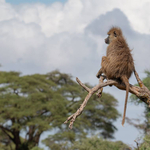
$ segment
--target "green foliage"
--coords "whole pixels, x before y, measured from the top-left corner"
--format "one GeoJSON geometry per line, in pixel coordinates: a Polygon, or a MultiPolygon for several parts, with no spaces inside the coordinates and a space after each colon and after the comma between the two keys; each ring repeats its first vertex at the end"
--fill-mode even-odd
{"type": "MultiPolygon", "coordinates": [[[[139,123],[137,124],[132,122],[130,123],[139,129],[143,130],[145,135],[144,139],[142,140],[144,140],[142,144],[140,146],[140,150],[150,150],[150,109],[145,103],[145,110],[144,112],[145,116],[145,120],[144,122],[140,124],[139,123]]],[[[142,81],[146,87],[150,90],[150,73],[149,71],[145,71],[145,72],[147,76],[148,77],[145,77],[142,81]]],[[[132,102],[136,103],[135,102],[138,104],[142,102],[136,97],[137,96],[132,95],[131,94],[132,102]]]]}
{"type": "Polygon", "coordinates": [[[80,141],[75,142],[73,146],[69,149],[72,150],[123,150],[127,149],[125,150],[130,150],[129,147],[120,141],[114,142],[109,141],[105,140],[104,140],[101,138],[95,137],[91,137],[93,138],[87,138],[80,141]]]}
{"type": "MultiPolygon", "coordinates": [[[[77,118],[72,131],[68,130],[68,125],[63,124],[67,117],[76,111],[82,102],[85,97],[87,93],[74,81],[70,75],[61,73],[58,71],[54,71],[44,75],[40,74],[21,76],[21,74],[17,72],[8,72],[0,71],[0,128],[4,135],[5,135],[4,139],[8,141],[8,138],[12,143],[16,150],[33,149],[39,143],[39,139],[41,135],[44,131],[57,129],[55,130],[57,131],[43,142],[52,149],[60,148],[60,145],[65,148],[72,143],[77,139],[81,139],[86,137],[86,134],[92,133],[96,130],[99,130],[99,135],[105,138],[113,138],[113,134],[116,130],[116,128],[113,124],[115,120],[119,117],[119,114],[115,107],[117,106],[117,100],[109,94],[103,93],[103,96],[100,101],[95,95],[90,100],[81,116],[77,118]],[[26,134],[21,139],[20,135],[22,131],[26,134]]],[[[2,143],[6,145],[3,141],[2,143]]]]}
{"type": "Polygon", "coordinates": [[[9,138],[7,135],[5,135],[0,129],[0,142],[1,140],[0,145],[0,150],[14,150],[15,149],[15,145],[13,143],[9,138]]]}
{"type": "MultiPolygon", "coordinates": [[[[95,134],[95,131],[98,131],[98,133],[101,137],[106,138],[113,138],[113,133],[117,130],[115,126],[113,124],[116,119],[120,116],[118,112],[115,107],[117,106],[117,101],[114,97],[109,94],[103,93],[103,95],[101,99],[97,98],[96,94],[90,99],[83,112],[76,120],[75,122],[72,130],[68,130],[68,127],[64,124],[59,127],[58,132],[57,132],[53,135],[49,136],[46,140],[43,141],[46,145],[52,149],[57,149],[59,150],[60,148],[66,150],[72,145],[72,143],[78,139],[84,139],[87,135],[88,134],[95,134]]],[[[80,105],[83,101],[87,94],[80,86],[75,84],[73,91],[69,91],[71,92],[63,95],[65,95],[67,99],[71,99],[66,108],[68,110],[68,114],[66,117],[67,119],[67,116],[72,114],[78,109],[80,105]],[[76,94],[79,93],[78,95],[76,94]]]]}
{"type": "Polygon", "coordinates": [[[20,73],[16,72],[0,72],[0,116],[1,128],[8,137],[13,141],[16,146],[19,145],[21,150],[22,145],[31,148],[38,144],[40,136],[42,132],[50,129],[56,126],[64,121],[61,116],[63,115],[66,116],[67,112],[65,108],[67,101],[63,95],[60,92],[61,87],[51,80],[50,77],[51,74],[42,75],[38,74],[24,76],[20,76],[20,73]],[[25,139],[21,141],[20,134],[23,130],[26,134],[25,139]]]}
{"type": "Polygon", "coordinates": [[[146,87],[150,90],[150,72],[149,71],[145,71],[145,72],[147,75],[147,77],[143,79],[143,82],[146,87]]]}
{"type": "Polygon", "coordinates": [[[138,148],[134,150],[138,150],[140,149],[141,150],[150,150],[150,135],[146,135],[143,140],[143,142],[144,143],[140,144],[139,149],[138,149],[138,148]]]}
{"type": "MultiPolygon", "coordinates": [[[[137,124],[139,125],[134,124],[134,126],[140,128],[138,129],[142,129],[145,133],[146,134],[150,134],[150,107],[149,109],[148,105],[145,104],[145,111],[144,112],[146,121],[145,119],[145,122],[142,124],[137,124]]],[[[150,72],[149,71],[145,71],[145,72],[147,75],[147,77],[142,80],[142,81],[146,87],[150,90],[150,72]]],[[[137,96],[132,95],[131,94],[132,102],[139,104],[142,102],[136,97],[137,96]]]]}
{"type": "Polygon", "coordinates": [[[45,150],[43,148],[35,147],[30,150],[45,150]]]}

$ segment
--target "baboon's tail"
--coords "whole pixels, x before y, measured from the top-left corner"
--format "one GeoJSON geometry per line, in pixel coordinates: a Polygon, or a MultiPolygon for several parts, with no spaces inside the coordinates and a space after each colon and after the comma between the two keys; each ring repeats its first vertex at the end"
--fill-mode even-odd
{"type": "Polygon", "coordinates": [[[126,114],[127,103],[128,99],[129,87],[129,81],[126,76],[122,76],[122,78],[121,78],[124,83],[126,86],[126,95],[124,108],[124,112],[122,122],[122,126],[124,126],[126,114]]]}

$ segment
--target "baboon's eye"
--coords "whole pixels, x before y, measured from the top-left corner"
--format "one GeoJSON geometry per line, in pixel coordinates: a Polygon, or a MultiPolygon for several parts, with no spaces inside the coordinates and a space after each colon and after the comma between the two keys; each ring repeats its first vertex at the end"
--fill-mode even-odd
{"type": "Polygon", "coordinates": [[[114,32],[114,36],[117,37],[117,35],[115,31],[114,32]]]}

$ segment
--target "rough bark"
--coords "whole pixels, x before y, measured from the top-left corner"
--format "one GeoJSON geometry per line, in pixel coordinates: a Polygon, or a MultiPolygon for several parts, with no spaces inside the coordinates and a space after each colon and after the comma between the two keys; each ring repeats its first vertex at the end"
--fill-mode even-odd
{"type": "MultiPolygon", "coordinates": [[[[124,84],[119,82],[120,81],[114,80],[108,80],[106,77],[102,76],[101,76],[99,80],[99,84],[94,87],[91,89],[90,89],[86,86],[77,78],[76,77],[76,81],[80,84],[78,85],[82,86],[88,93],[80,107],[76,112],[69,117],[67,119],[64,123],[68,123],[68,121],[70,121],[69,128],[72,129],[74,123],[76,118],[83,112],[84,108],[86,105],[88,101],[93,94],[97,92],[96,96],[101,97],[103,89],[103,87],[108,86],[115,86],[119,89],[122,90],[126,90],[126,88],[124,84]],[[107,79],[105,80],[107,81],[103,82],[105,78],[107,79]]],[[[145,86],[139,77],[139,76],[135,69],[134,73],[136,78],[139,85],[140,86],[135,86],[130,84],[129,88],[129,92],[135,95],[142,101],[148,105],[150,106],[150,93],[149,89],[145,86]]]]}

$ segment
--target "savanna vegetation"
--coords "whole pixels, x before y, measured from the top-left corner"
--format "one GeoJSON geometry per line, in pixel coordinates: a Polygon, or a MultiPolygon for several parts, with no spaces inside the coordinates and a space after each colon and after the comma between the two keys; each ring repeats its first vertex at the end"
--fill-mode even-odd
{"type": "MultiPolygon", "coordinates": [[[[58,71],[55,71],[45,74],[22,75],[21,73],[12,71],[8,72],[2,71],[0,73],[0,150],[43,150],[39,146],[40,141],[44,144],[51,150],[115,150],[131,149],[127,145],[120,141],[114,142],[110,140],[114,138],[114,134],[117,129],[114,124],[114,123],[120,115],[116,108],[118,101],[113,96],[108,93],[104,93],[100,100],[96,95],[91,98],[81,116],[76,121],[72,130],[69,130],[67,125],[63,123],[70,114],[74,113],[82,102],[86,95],[86,91],[82,88],[74,81],[72,76],[58,71]],[[50,135],[42,141],[39,140],[44,132],[46,132],[50,135]]],[[[150,110],[145,104],[145,121],[143,124],[135,125],[132,121],[132,124],[144,131],[145,136],[143,141],[140,146],[140,150],[147,150],[150,146],[150,110]]],[[[146,72],[148,76],[142,81],[150,90],[150,72],[146,72]]],[[[132,102],[139,102],[136,97],[132,96],[132,102]]]]}

